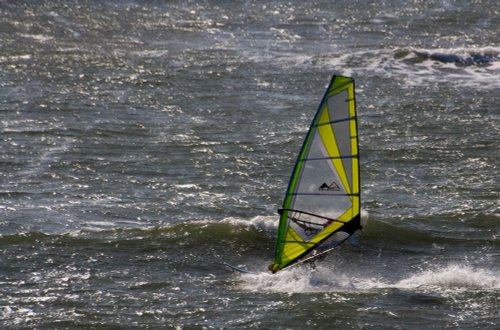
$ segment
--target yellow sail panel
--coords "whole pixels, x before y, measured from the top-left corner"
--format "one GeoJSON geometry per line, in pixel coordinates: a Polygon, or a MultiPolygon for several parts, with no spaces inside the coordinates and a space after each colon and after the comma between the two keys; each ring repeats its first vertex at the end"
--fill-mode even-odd
{"type": "Polygon", "coordinates": [[[354,80],[348,77],[334,76],[319,106],[296,162],[282,207],[274,263],[269,267],[273,272],[295,263],[313,250],[317,251],[325,246],[338,245],[360,228],[360,200],[357,120],[355,105],[354,80]]]}
{"type": "MultiPolygon", "coordinates": [[[[359,179],[359,174],[357,174],[352,176],[352,194],[357,194],[358,196],[360,192],[359,189],[360,184],[359,179]]],[[[358,158],[353,158],[352,161],[352,171],[355,173],[359,173],[359,162],[358,158]]]]}
{"type": "MultiPolygon", "coordinates": [[[[330,157],[332,162],[345,189],[346,193],[350,194],[350,188],[342,160],[338,157],[340,157],[340,153],[337,144],[335,136],[331,125],[322,125],[318,126],[318,130],[329,157],[330,157]]],[[[323,111],[320,121],[322,123],[322,119],[330,122],[328,114],[328,111],[323,111]]]]}
{"type": "Polygon", "coordinates": [[[311,247],[311,244],[305,243],[300,237],[294,230],[290,228],[287,233],[283,254],[284,258],[283,262],[290,262],[292,261],[305,252],[311,247]]]}

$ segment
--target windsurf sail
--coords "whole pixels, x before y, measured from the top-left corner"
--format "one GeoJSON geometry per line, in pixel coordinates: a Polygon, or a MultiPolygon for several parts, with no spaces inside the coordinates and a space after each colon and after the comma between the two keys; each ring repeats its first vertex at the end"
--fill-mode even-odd
{"type": "Polygon", "coordinates": [[[312,253],[319,254],[342,243],[358,229],[361,229],[360,220],[360,200],[359,155],[354,81],[351,77],[333,76],[307,134],[295,164],[280,214],[274,262],[269,267],[272,273],[310,257],[312,253]]]}

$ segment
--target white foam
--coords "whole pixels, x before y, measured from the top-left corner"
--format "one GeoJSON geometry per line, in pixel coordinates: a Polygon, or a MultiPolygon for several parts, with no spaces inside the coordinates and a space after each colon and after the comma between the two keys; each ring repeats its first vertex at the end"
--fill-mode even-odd
{"type": "Polygon", "coordinates": [[[253,291],[266,291],[295,293],[318,292],[334,292],[352,290],[363,290],[373,288],[386,286],[386,284],[372,278],[359,279],[348,274],[340,272],[324,267],[319,267],[313,270],[307,266],[302,266],[283,270],[274,274],[268,272],[264,272],[256,274],[245,274],[241,276],[242,281],[240,285],[242,289],[253,291]]]}
{"type": "Polygon", "coordinates": [[[369,220],[369,215],[368,211],[367,211],[363,209],[361,209],[361,217],[360,221],[361,219],[361,224],[363,227],[366,226],[369,220]]]}
{"type": "Polygon", "coordinates": [[[50,36],[39,34],[20,34],[19,36],[37,41],[41,43],[47,43],[48,41],[52,41],[55,39],[51,36],[50,36]]]}
{"type": "Polygon", "coordinates": [[[430,288],[434,291],[441,292],[471,288],[488,290],[493,289],[500,289],[499,275],[483,269],[459,265],[451,265],[440,268],[417,273],[395,282],[385,278],[360,276],[336,270],[323,266],[312,269],[306,265],[283,270],[275,274],[264,272],[256,274],[241,274],[240,288],[251,291],[262,291],[295,293],[316,292],[366,291],[376,289],[385,289],[394,288],[404,290],[425,290],[430,288]]]}
{"type": "Polygon", "coordinates": [[[410,289],[430,287],[436,287],[444,289],[463,288],[492,289],[500,289],[500,274],[494,274],[489,271],[482,269],[475,269],[471,267],[458,265],[454,264],[446,267],[433,270],[427,270],[404,279],[395,284],[395,287],[402,289],[410,289]]]}
{"type": "Polygon", "coordinates": [[[176,184],[175,183],[174,188],[182,190],[199,190],[202,188],[199,185],[195,184],[176,184]]]}
{"type": "Polygon", "coordinates": [[[115,222],[111,221],[106,221],[102,220],[104,221],[87,221],[82,223],[81,226],[81,230],[91,232],[99,232],[108,230],[116,228],[115,222]]]}
{"type": "Polygon", "coordinates": [[[267,231],[275,232],[276,231],[279,220],[278,216],[256,216],[251,218],[246,219],[242,218],[236,218],[232,217],[228,218],[222,220],[222,222],[228,223],[237,226],[244,226],[253,227],[267,231]]]}

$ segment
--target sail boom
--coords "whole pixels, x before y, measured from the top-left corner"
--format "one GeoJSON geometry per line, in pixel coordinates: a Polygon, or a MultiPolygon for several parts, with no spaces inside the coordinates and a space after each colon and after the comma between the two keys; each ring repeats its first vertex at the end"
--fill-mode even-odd
{"type": "Polygon", "coordinates": [[[346,222],[335,219],[330,218],[320,215],[304,211],[291,209],[279,209],[278,212],[279,213],[281,214],[284,211],[286,211],[298,213],[308,215],[319,218],[326,219],[324,220],[339,222],[344,223],[346,222]]]}

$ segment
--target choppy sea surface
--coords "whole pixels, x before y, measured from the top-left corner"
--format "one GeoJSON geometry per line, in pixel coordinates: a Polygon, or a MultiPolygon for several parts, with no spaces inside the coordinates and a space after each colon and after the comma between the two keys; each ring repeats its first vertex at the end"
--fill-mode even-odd
{"type": "Polygon", "coordinates": [[[497,1],[315,1],[0,1],[0,327],[50,329],[76,328],[269,329],[498,329],[500,325],[500,214],[499,210],[500,62],[500,9],[497,1]],[[271,275],[266,270],[273,257],[277,217],[298,150],[332,74],[350,75],[356,79],[361,158],[363,230],[314,267],[307,264],[271,275]],[[248,268],[256,274],[238,274],[225,267],[224,262],[248,268]]]}

